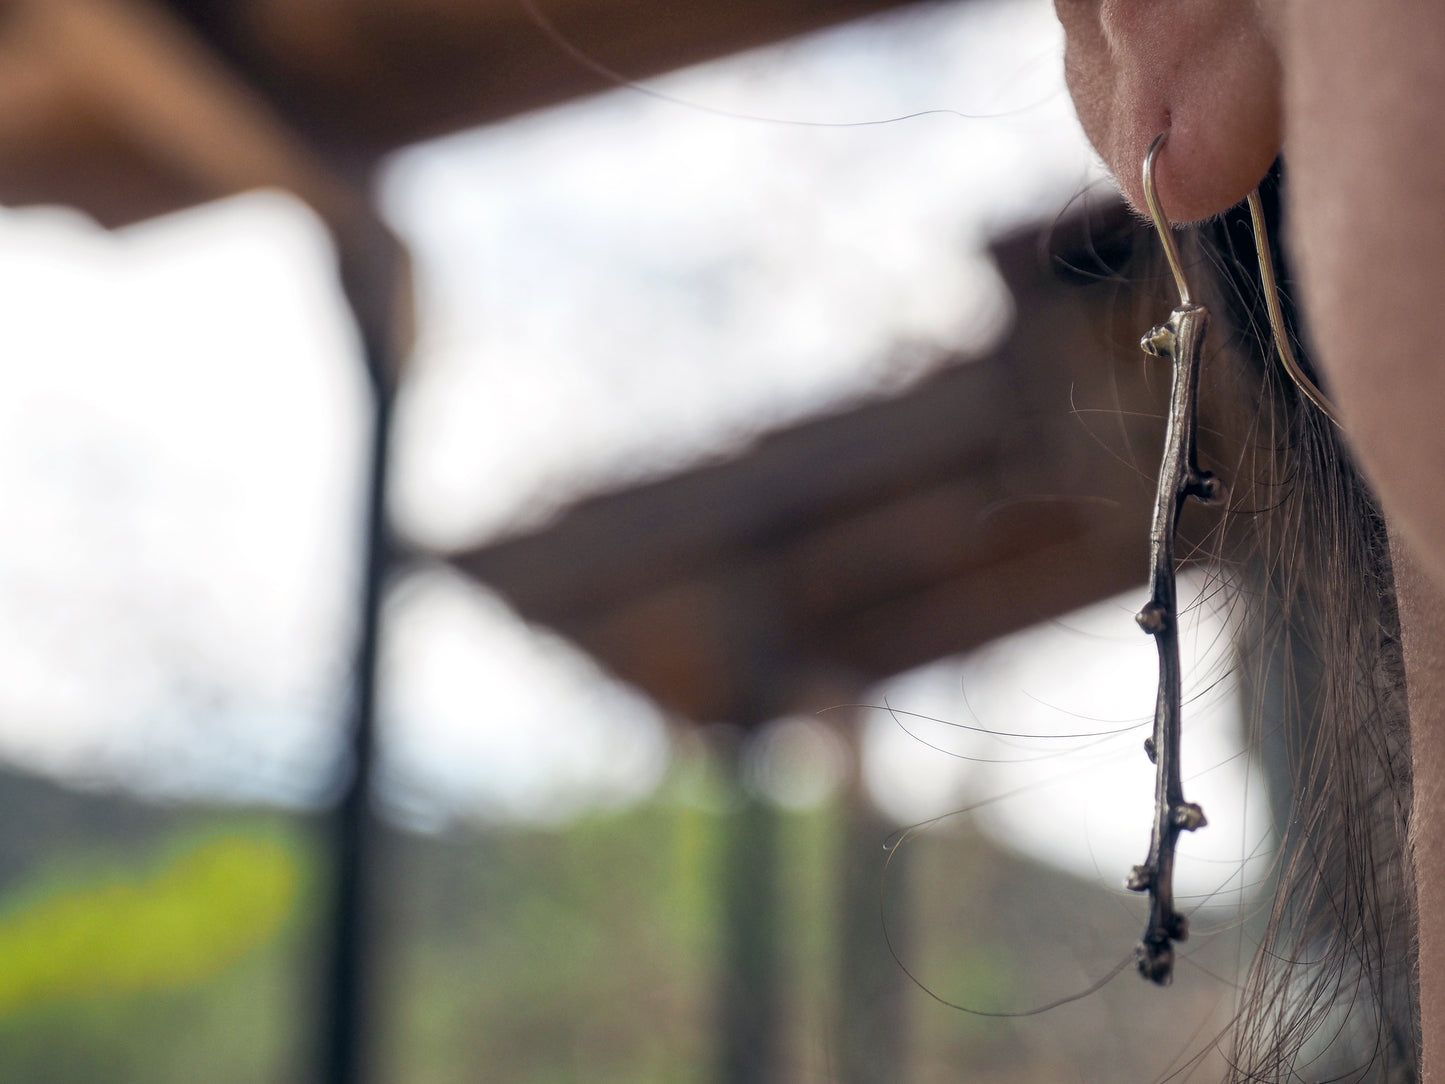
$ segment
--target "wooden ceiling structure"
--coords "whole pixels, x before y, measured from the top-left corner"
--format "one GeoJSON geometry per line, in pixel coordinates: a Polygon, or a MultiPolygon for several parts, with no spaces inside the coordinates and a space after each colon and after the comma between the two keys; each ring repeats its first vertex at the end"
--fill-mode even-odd
{"type": "Polygon", "coordinates": [[[107,226],[120,225],[254,188],[273,185],[297,193],[326,217],[345,212],[344,188],[364,186],[367,173],[383,156],[410,143],[506,118],[616,84],[600,67],[636,79],[895,7],[908,0],[695,0],[683,6],[659,0],[4,0],[0,5],[0,204],[63,203],[80,208],[107,226]]]}
{"type": "Polygon", "coordinates": [[[1120,206],[1112,205],[1001,239],[991,250],[1018,314],[1002,341],[983,358],[951,358],[907,393],[853,407],[764,437],[734,458],[578,504],[543,528],[453,555],[456,566],[498,591],[525,617],[559,631],[681,718],[756,724],[787,712],[824,709],[876,682],[1138,586],[1147,578],[1153,456],[1163,436],[1159,397],[1168,381],[1142,361],[1120,364],[1139,352],[1130,327],[1116,316],[1134,306],[1134,289],[1102,278],[1141,234],[1120,206]],[[1117,325],[1124,342],[1111,341],[1101,329],[1117,325]]]}
{"type": "MultiPolygon", "coordinates": [[[[1143,563],[1133,436],[1099,440],[1100,419],[1074,412],[1078,402],[1109,403],[1139,373],[1109,360],[1117,344],[1090,341],[1105,314],[1057,276],[1036,239],[1019,238],[996,251],[1021,319],[992,357],[949,366],[908,395],[776,435],[733,463],[580,506],[546,531],[456,555],[456,564],[506,595],[525,618],[552,626],[683,717],[757,721],[829,674],[853,686],[961,649],[1128,586],[1143,563]]],[[[335,233],[343,281],[376,345],[374,374],[393,379],[410,342],[405,252],[372,210],[365,182],[382,156],[413,141],[498,119],[612,85],[601,69],[636,78],[899,5],[898,0],[709,0],[682,7],[649,0],[8,0],[0,5],[0,203],[68,203],[112,227],[257,187],[283,187],[309,202],[335,233]]],[[[1052,232],[1055,251],[1067,236],[1082,260],[1097,242],[1078,224],[1052,232]]],[[[1093,292],[1105,307],[1120,308],[1117,287],[1093,292]]]]}

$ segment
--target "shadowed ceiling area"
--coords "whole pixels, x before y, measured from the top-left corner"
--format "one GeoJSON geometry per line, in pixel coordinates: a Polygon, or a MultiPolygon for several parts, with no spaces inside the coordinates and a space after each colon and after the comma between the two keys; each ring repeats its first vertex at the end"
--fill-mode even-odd
{"type": "Polygon", "coordinates": [[[173,0],[167,5],[195,28],[253,82],[300,132],[342,157],[364,164],[400,145],[500,119],[615,85],[614,75],[636,80],[902,5],[896,0],[730,0],[671,4],[650,0],[340,0],[173,0]]]}
{"type": "Polygon", "coordinates": [[[357,185],[381,156],[409,143],[505,118],[615,85],[597,66],[637,79],[900,5],[879,0],[748,0],[670,5],[655,2],[508,0],[324,0],[225,2],[214,0],[10,0],[0,10],[0,200],[8,204],[61,203],[79,207],[106,225],[120,225],[259,186],[286,187],[327,214],[339,201],[337,177],[357,185]],[[578,56],[571,42],[585,43],[587,57],[578,56]]]}

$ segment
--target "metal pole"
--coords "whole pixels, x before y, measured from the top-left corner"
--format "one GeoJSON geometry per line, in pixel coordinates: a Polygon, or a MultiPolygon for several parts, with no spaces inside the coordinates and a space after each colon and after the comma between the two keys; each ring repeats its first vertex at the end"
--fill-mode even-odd
{"type": "Polygon", "coordinates": [[[367,1077],[371,987],[369,949],[373,939],[377,827],[371,801],[375,748],[377,687],[382,605],[393,557],[385,515],[390,431],[396,376],[410,337],[409,263],[402,244],[372,215],[344,227],[334,227],[344,292],[360,332],[372,403],[372,424],[364,532],[364,559],[348,739],[350,759],[345,787],[331,819],[332,885],[331,945],[321,1040],[321,1069],[318,1079],[329,1084],[361,1084],[367,1077]]]}
{"type": "MultiPolygon", "coordinates": [[[[893,827],[874,809],[862,778],[861,717],[843,718],[839,730],[850,749],[850,776],[843,813],[844,834],[838,885],[839,925],[838,948],[842,980],[838,994],[837,1056],[834,1084],[885,1084],[907,1078],[907,978],[893,952],[906,952],[909,937],[907,908],[890,906],[886,920],[883,909],[884,843],[893,827]]],[[[907,863],[897,863],[888,871],[887,896],[907,902],[907,863]]]]}
{"type": "Polygon", "coordinates": [[[723,749],[734,805],[724,822],[724,848],[722,858],[723,948],[720,1017],[719,1084],[771,1084],[783,1078],[780,1061],[782,1004],[779,982],[778,907],[778,813],[746,787],[741,766],[747,738],[743,733],[733,733],[731,748],[723,749]]]}

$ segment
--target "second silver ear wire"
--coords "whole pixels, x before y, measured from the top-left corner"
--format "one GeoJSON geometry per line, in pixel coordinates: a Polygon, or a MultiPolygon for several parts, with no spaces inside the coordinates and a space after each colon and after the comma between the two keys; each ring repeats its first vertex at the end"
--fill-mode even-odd
{"type": "Polygon", "coordinates": [[[1278,283],[1272,258],[1268,233],[1258,188],[1250,193],[1248,200],[1263,290],[1275,347],[1284,369],[1305,397],[1338,427],[1340,423],[1337,411],[1332,403],[1302,369],[1293,351],[1284,321],[1278,283]]]}

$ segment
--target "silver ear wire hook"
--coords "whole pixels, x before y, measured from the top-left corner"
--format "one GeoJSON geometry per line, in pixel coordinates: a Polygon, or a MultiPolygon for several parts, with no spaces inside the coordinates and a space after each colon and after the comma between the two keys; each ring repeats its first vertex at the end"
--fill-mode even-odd
{"type": "Polygon", "coordinates": [[[1146,201],[1155,227],[1165,250],[1165,255],[1179,291],[1182,306],[1188,306],[1193,302],[1183,271],[1179,253],[1171,226],[1163,212],[1156,190],[1154,174],[1157,157],[1167,139],[1167,131],[1156,136],[1146,153],[1142,171],[1143,185],[1146,201]]]}
{"type": "Polygon", "coordinates": [[[1332,402],[1305,373],[1294,354],[1285,326],[1279,295],[1279,286],[1273,263],[1261,199],[1257,189],[1250,193],[1248,201],[1262,284],[1274,343],[1281,362],[1287,373],[1299,389],[1337,428],[1340,424],[1338,414],[1332,402]]]}
{"type": "Polygon", "coordinates": [[[1161,134],[1151,145],[1142,165],[1145,196],[1182,299],[1165,323],[1152,329],[1140,343],[1145,352],[1172,360],[1173,372],[1170,409],[1151,529],[1151,597],[1135,617],[1141,628],[1155,638],[1160,664],[1160,677],[1152,736],[1145,743],[1145,752],[1156,765],[1155,816],[1147,862],[1134,868],[1126,882],[1129,889],[1150,894],[1150,916],[1136,953],[1140,974],[1161,986],[1171,981],[1174,958],[1173,944],[1188,939],[1188,920],[1174,907],[1173,874],[1178,834],[1194,830],[1207,823],[1201,807],[1184,800],[1180,754],[1182,684],[1174,548],[1179,512],[1188,497],[1210,502],[1222,499],[1224,487],[1210,474],[1198,469],[1195,437],[1199,364],[1209,319],[1208,309],[1192,300],[1171,228],[1161,209],[1154,183],[1154,165],[1167,134],[1161,134]]]}

